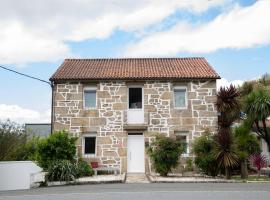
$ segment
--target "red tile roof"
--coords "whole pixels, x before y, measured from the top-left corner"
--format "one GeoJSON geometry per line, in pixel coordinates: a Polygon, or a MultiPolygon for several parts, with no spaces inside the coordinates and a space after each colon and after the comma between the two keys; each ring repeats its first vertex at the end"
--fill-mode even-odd
{"type": "Polygon", "coordinates": [[[100,59],[66,59],[57,70],[50,79],[51,81],[64,80],[87,80],[110,79],[170,79],[168,78],[177,79],[219,79],[220,77],[208,63],[205,58],[197,57],[195,58],[134,58],[100,59]]]}

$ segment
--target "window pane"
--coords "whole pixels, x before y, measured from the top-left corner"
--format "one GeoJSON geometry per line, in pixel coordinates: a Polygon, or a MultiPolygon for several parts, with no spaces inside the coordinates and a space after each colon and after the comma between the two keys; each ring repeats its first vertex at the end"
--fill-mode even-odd
{"type": "Polygon", "coordinates": [[[85,144],[84,153],[87,154],[95,154],[96,138],[97,137],[85,137],[85,144]]]}
{"type": "Polygon", "coordinates": [[[131,109],[142,108],[142,88],[129,88],[129,108],[131,109]]]}
{"type": "Polygon", "coordinates": [[[85,107],[89,108],[93,108],[96,107],[96,91],[94,90],[85,90],[84,93],[85,107]]]}
{"type": "Polygon", "coordinates": [[[188,153],[187,148],[188,150],[187,136],[188,135],[178,134],[177,133],[176,138],[179,142],[180,140],[180,142],[184,147],[184,152],[182,153],[188,153]]]}
{"type": "Polygon", "coordinates": [[[175,89],[174,91],[175,107],[186,107],[186,89],[175,89]]]}

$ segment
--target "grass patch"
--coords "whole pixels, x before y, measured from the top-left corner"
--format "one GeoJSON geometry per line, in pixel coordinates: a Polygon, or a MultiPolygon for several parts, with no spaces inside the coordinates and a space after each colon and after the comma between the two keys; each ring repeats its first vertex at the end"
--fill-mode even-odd
{"type": "Polygon", "coordinates": [[[255,176],[250,176],[246,179],[241,179],[241,177],[239,176],[233,176],[232,179],[245,182],[248,181],[269,181],[270,183],[270,177],[266,176],[259,176],[261,177],[255,176]]]}

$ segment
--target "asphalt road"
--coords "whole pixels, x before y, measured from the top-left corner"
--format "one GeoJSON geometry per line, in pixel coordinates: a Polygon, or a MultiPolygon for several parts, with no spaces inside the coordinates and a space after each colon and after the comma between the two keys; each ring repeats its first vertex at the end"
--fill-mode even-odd
{"type": "Polygon", "coordinates": [[[144,184],[111,184],[89,185],[66,186],[60,187],[40,188],[28,190],[0,192],[0,200],[4,199],[11,200],[32,200],[36,199],[41,200],[101,200],[143,200],[150,199],[159,200],[163,199],[168,200],[188,200],[190,199],[194,200],[198,199],[203,200],[270,200],[270,184],[266,183],[222,183],[183,183],[179,184],[175,183],[171,184],[170,183],[158,184],[144,184]]]}

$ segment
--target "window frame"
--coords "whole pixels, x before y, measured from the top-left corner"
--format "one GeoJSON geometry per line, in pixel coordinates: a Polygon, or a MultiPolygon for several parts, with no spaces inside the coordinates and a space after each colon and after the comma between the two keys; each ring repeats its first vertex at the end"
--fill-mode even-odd
{"type": "Polygon", "coordinates": [[[127,110],[140,110],[138,111],[144,110],[144,86],[142,85],[130,85],[126,88],[128,89],[127,92],[127,101],[128,99],[127,104],[127,110]],[[141,88],[142,92],[142,108],[129,108],[129,102],[130,104],[129,99],[129,89],[132,88],[141,88]]]}
{"type": "Polygon", "coordinates": [[[188,94],[187,87],[188,86],[174,86],[173,91],[173,102],[174,108],[179,109],[187,109],[188,107],[188,97],[187,92],[188,94]],[[178,90],[181,89],[179,90],[184,89],[185,91],[185,106],[183,107],[177,107],[176,104],[175,94],[175,90],[178,90]]]}
{"type": "Polygon", "coordinates": [[[97,105],[97,87],[93,86],[86,86],[85,88],[84,86],[83,93],[83,105],[84,109],[96,109],[97,105]],[[85,91],[95,91],[96,95],[95,94],[96,97],[95,102],[95,106],[93,107],[88,107],[84,104],[86,103],[85,98],[85,91]]]}
{"type": "Polygon", "coordinates": [[[91,157],[96,157],[97,151],[97,133],[90,133],[82,135],[82,157],[86,158],[91,157]],[[85,138],[90,138],[88,137],[95,138],[95,153],[93,154],[86,154],[85,151],[85,138]]]}
{"type": "Polygon", "coordinates": [[[190,148],[189,143],[190,145],[189,136],[189,131],[175,131],[175,135],[177,139],[177,136],[186,136],[186,145],[187,143],[186,149],[186,153],[184,153],[180,156],[185,157],[189,157],[190,152],[190,148]]]}

